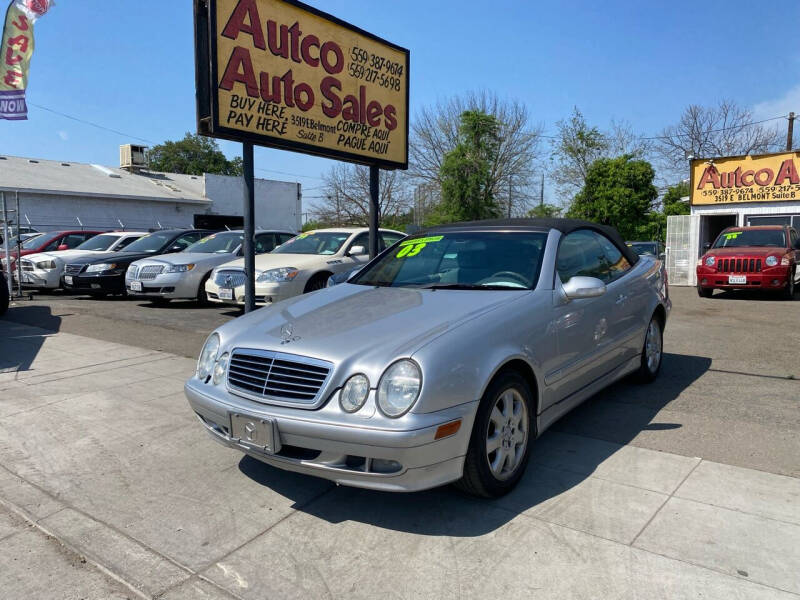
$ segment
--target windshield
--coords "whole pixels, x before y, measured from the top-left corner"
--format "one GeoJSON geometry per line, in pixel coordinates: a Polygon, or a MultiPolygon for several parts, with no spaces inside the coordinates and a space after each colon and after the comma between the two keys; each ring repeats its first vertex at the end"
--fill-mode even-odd
{"type": "Polygon", "coordinates": [[[722,233],[717,239],[713,247],[718,248],[763,247],[778,247],[782,248],[786,247],[785,231],[778,229],[751,229],[749,230],[732,231],[722,233]]]}
{"type": "Polygon", "coordinates": [[[75,248],[79,250],[106,250],[114,243],[118,240],[120,236],[116,235],[101,234],[89,239],[75,248]]]}
{"type": "Polygon", "coordinates": [[[302,254],[331,255],[336,254],[352,233],[344,232],[307,232],[299,235],[289,240],[274,250],[273,253],[280,254],[302,254]]]}
{"type": "Polygon", "coordinates": [[[653,243],[633,243],[628,245],[636,254],[640,255],[645,254],[655,256],[657,256],[658,252],[657,245],[653,243]]]}
{"type": "Polygon", "coordinates": [[[154,253],[160,251],[174,236],[174,234],[168,233],[159,233],[157,232],[144,236],[127,246],[124,250],[124,252],[146,253],[154,253]]]}
{"type": "Polygon", "coordinates": [[[243,239],[243,234],[234,232],[223,232],[225,233],[214,234],[204,238],[187,247],[183,252],[192,253],[219,253],[221,254],[234,252],[241,244],[243,239]]]}
{"type": "Polygon", "coordinates": [[[532,289],[536,285],[547,234],[534,232],[509,233],[505,232],[447,232],[439,234],[407,238],[377,262],[358,273],[350,282],[358,285],[444,289],[532,289]]]}
{"type": "Polygon", "coordinates": [[[35,236],[24,241],[21,245],[22,248],[28,250],[35,249],[44,244],[45,238],[41,236],[35,236]]]}

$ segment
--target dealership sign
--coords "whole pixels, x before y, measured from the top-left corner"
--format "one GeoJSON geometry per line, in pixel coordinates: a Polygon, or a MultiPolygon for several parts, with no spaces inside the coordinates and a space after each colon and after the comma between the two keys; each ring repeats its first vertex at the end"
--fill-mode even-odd
{"type": "Polygon", "coordinates": [[[209,136],[292,150],[392,169],[408,167],[408,101],[409,51],[299,2],[284,0],[195,0],[198,131],[209,136]]]}
{"type": "Polygon", "coordinates": [[[691,162],[691,204],[698,205],[759,202],[800,201],[800,152],[788,152],[770,155],[729,157],[713,159],[696,159],[691,162]]]}

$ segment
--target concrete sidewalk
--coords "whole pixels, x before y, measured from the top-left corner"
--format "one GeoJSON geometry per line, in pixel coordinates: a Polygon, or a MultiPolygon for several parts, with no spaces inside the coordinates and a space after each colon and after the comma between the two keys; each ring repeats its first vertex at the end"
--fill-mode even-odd
{"type": "Polygon", "coordinates": [[[0,587],[9,598],[218,598],[527,598],[800,598],[800,479],[552,431],[536,443],[527,474],[513,494],[493,502],[469,499],[448,488],[410,495],[394,495],[337,487],[320,480],[276,470],[211,442],[191,413],[180,389],[194,369],[194,361],[158,352],[0,321],[0,587]]]}

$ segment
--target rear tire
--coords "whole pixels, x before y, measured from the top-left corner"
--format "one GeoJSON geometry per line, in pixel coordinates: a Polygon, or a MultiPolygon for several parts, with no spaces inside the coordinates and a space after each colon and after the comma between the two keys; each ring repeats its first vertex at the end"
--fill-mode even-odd
{"type": "Polygon", "coordinates": [[[517,484],[524,472],[529,458],[531,444],[535,438],[536,407],[528,382],[519,374],[510,370],[495,378],[485,392],[478,407],[464,464],[463,476],[454,485],[467,494],[488,498],[500,497],[511,491],[517,484]]]}
{"type": "Polygon", "coordinates": [[[641,355],[640,367],[636,373],[636,379],[642,383],[650,383],[656,379],[660,370],[663,357],[663,326],[660,319],[657,314],[653,314],[647,329],[644,343],[641,355]]]}
{"type": "Polygon", "coordinates": [[[698,295],[703,298],[711,298],[713,294],[713,288],[705,288],[698,286],[697,289],[698,295]]]}

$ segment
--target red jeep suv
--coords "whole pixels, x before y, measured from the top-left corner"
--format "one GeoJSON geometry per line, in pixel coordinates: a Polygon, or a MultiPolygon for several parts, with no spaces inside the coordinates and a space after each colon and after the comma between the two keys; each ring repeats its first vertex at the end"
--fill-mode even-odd
{"type": "Polygon", "coordinates": [[[714,243],[698,261],[696,269],[698,294],[702,297],[711,297],[715,289],[755,289],[781,291],[789,300],[794,297],[796,280],[800,275],[800,240],[796,229],[786,226],[755,226],[751,227],[734,227],[726,229],[720,234],[714,243]]]}

